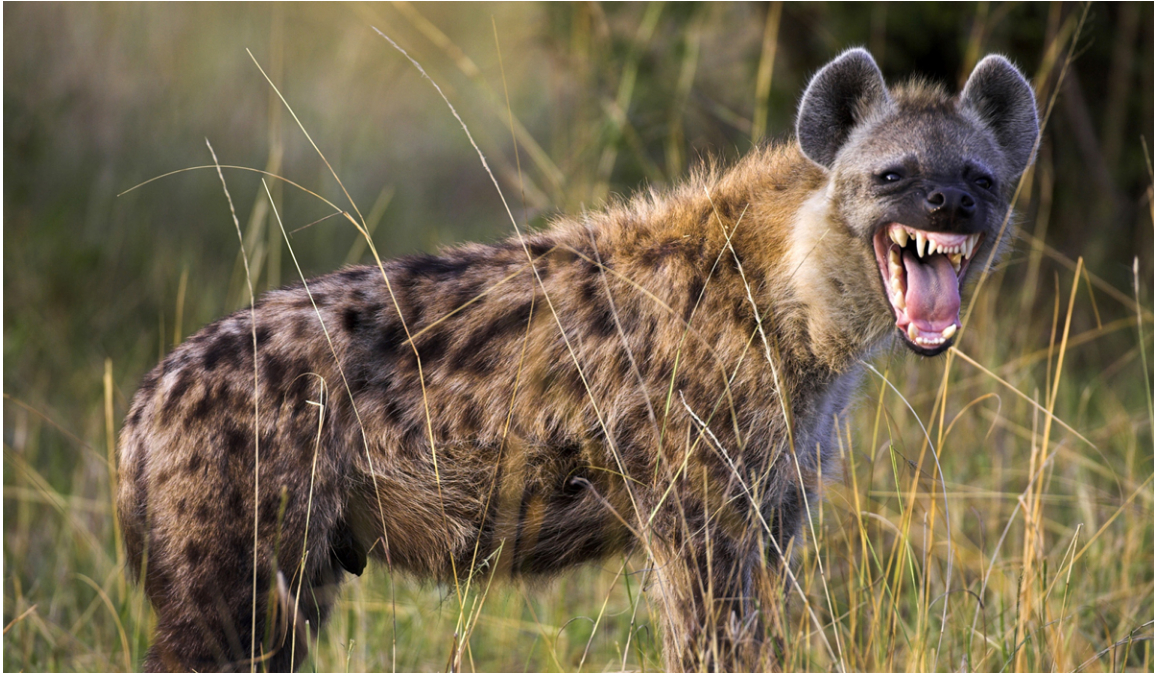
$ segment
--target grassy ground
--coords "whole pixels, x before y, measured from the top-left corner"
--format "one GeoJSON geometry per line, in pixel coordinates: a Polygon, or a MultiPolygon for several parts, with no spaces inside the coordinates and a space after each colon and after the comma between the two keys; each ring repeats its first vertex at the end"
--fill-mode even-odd
{"type": "MultiPolygon", "coordinates": [[[[340,190],[241,47],[250,46],[346,183],[385,256],[499,234],[511,228],[474,152],[434,90],[366,26],[376,25],[412,51],[460,109],[524,222],[539,227],[554,209],[575,210],[641,184],[673,181],[704,152],[733,158],[761,135],[784,136],[806,74],[842,46],[867,43],[893,76],[937,63],[948,83],[985,51],[1006,50],[1030,71],[1046,105],[1074,39],[1082,7],[880,10],[837,7],[568,6],[469,10],[401,5],[341,9],[22,8],[5,10],[4,647],[4,670],[118,670],[139,667],[153,619],[142,591],[127,583],[111,506],[114,437],[138,379],[179,338],[248,299],[235,236],[214,174],[192,171],[115,198],[133,184],[168,170],[207,163],[206,135],[224,161],[283,174],[339,203],[340,190]],[[940,58],[925,55],[926,35],[948,45],[940,58]]],[[[1118,62],[1154,63],[1154,53],[1126,31],[1124,19],[1149,30],[1154,11],[1092,9],[1078,43],[1083,64],[1114,64],[1102,70],[1072,68],[1098,154],[1084,155],[1085,122],[1063,88],[1036,167],[1022,180],[1023,237],[1003,267],[980,286],[957,349],[931,362],[897,352],[879,357],[838,437],[840,457],[796,559],[787,670],[1151,670],[1154,665],[1154,440],[1152,436],[1151,183],[1141,152],[1144,71],[1115,79],[1118,62]]],[[[642,557],[606,561],[539,588],[476,587],[465,597],[375,569],[348,585],[306,668],[324,671],[443,670],[463,636],[466,670],[658,670],[660,665],[642,557]]],[[[272,193],[291,235],[308,274],[366,258],[365,245],[340,218],[309,225],[329,213],[316,200],[282,187],[272,193]]],[[[257,180],[228,172],[258,289],[293,281],[295,272],[257,180]]]]}

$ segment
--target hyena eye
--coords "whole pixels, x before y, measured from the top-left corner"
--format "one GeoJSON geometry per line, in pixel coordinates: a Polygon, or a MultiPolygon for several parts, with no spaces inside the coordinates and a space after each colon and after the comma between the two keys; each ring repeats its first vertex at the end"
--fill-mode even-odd
{"type": "Polygon", "coordinates": [[[986,176],[980,176],[973,181],[979,187],[985,190],[989,190],[993,187],[993,183],[992,179],[986,176]]]}
{"type": "Polygon", "coordinates": [[[886,171],[879,176],[880,180],[884,183],[896,183],[902,179],[902,175],[895,171],[886,171]]]}

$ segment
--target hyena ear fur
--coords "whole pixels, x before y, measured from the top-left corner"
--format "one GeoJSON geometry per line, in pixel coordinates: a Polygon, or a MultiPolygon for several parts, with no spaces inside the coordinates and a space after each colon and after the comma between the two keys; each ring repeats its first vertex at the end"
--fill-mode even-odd
{"type": "Polygon", "coordinates": [[[803,95],[799,107],[796,130],[801,151],[810,159],[823,167],[830,168],[854,127],[879,106],[888,105],[890,98],[881,71],[870,53],[864,49],[854,48],[844,52],[824,67],[814,76],[803,95]]]}
{"type": "Polygon", "coordinates": [[[998,55],[989,55],[979,62],[970,76],[960,96],[961,105],[977,114],[989,127],[1006,153],[1013,175],[1020,175],[1033,161],[1034,148],[1039,132],[1038,116],[1034,92],[1023,74],[1005,57],[998,55]]]}

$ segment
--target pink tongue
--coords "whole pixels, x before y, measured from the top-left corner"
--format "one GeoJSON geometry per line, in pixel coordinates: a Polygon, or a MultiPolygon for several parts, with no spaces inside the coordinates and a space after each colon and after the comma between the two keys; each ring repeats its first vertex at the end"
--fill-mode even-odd
{"type": "Polygon", "coordinates": [[[931,331],[942,331],[958,321],[960,306],[960,296],[957,276],[947,256],[939,253],[920,260],[915,253],[906,250],[903,254],[907,288],[905,297],[907,317],[921,329],[931,331]]]}

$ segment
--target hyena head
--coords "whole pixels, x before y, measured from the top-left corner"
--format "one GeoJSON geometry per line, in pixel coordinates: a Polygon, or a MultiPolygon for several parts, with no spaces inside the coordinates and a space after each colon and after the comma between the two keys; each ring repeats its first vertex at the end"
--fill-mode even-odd
{"type": "Polygon", "coordinates": [[[959,96],[950,96],[938,87],[917,82],[889,90],[874,59],[865,50],[853,48],[817,72],[801,100],[797,124],[798,143],[806,156],[829,171],[828,198],[835,217],[860,249],[849,254],[876,264],[877,274],[870,274],[869,306],[880,321],[892,317],[904,342],[915,352],[929,357],[947,349],[960,325],[961,289],[968,277],[977,277],[986,263],[1008,245],[1013,230],[1004,224],[1018,179],[1031,162],[1039,129],[1034,95],[1024,76],[1006,58],[988,55],[976,67],[959,96]]]}

